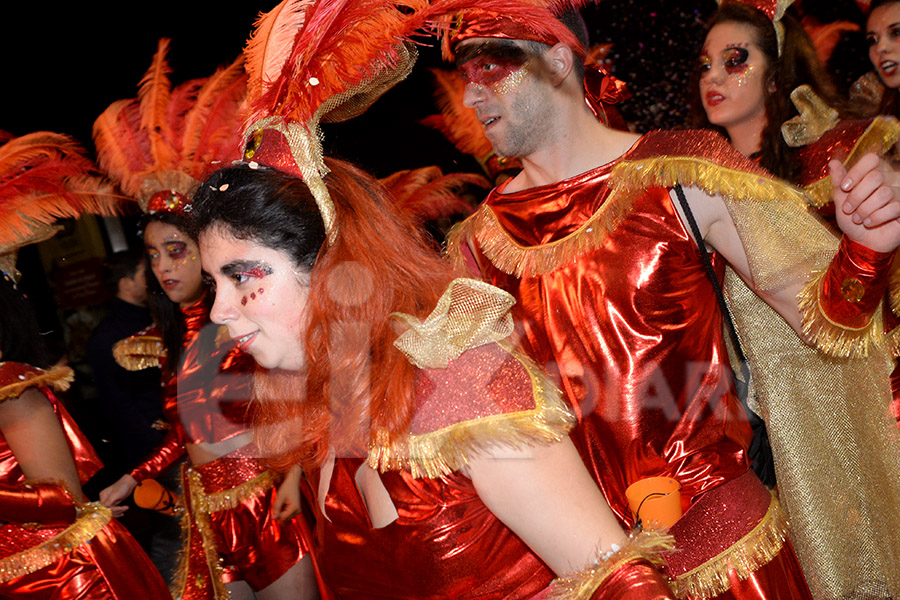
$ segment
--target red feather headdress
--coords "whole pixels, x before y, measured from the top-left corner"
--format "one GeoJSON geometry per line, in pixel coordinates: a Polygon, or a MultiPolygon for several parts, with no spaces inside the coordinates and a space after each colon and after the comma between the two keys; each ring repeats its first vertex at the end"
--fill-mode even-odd
{"type": "Polygon", "coordinates": [[[77,218],[86,212],[110,216],[118,213],[121,196],[115,193],[112,184],[100,175],[94,163],[87,158],[79,144],[69,136],[50,132],[36,132],[16,138],[5,132],[0,132],[0,222],[0,255],[10,253],[22,246],[44,240],[56,233],[57,229],[53,224],[58,219],[77,218]]]}
{"type": "Polygon", "coordinates": [[[385,91],[403,79],[411,70],[416,54],[412,41],[422,35],[449,36],[458,15],[473,13],[511,18],[526,25],[540,39],[551,37],[576,43],[573,36],[554,16],[558,11],[587,4],[584,0],[312,0],[285,0],[271,11],[261,16],[245,49],[246,68],[250,77],[245,125],[245,159],[274,167],[300,177],[307,183],[320,208],[330,240],[336,235],[334,209],[322,178],[327,172],[322,155],[320,123],[346,120],[361,113],[385,91]]]}
{"type": "Polygon", "coordinates": [[[485,190],[491,186],[490,182],[483,176],[473,173],[454,173],[444,174],[438,166],[429,166],[411,170],[399,171],[379,180],[389,191],[399,211],[412,216],[420,222],[458,215],[469,215],[474,209],[473,204],[467,201],[461,195],[461,191],[470,184],[485,190]]]}
{"type": "Polygon", "coordinates": [[[100,164],[125,192],[136,199],[145,212],[168,211],[183,213],[189,206],[188,199],[215,163],[240,157],[240,132],[239,111],[246,92],[247,78],[240,58],[226,68],[220,68],[211,77],[188,81],[172,89],[169,77],[171,71],[165,58],[170,41],[162,39],[148,71],[141,80],[138,98],[115,101],[94,121],[93,134],[100,164]]]}

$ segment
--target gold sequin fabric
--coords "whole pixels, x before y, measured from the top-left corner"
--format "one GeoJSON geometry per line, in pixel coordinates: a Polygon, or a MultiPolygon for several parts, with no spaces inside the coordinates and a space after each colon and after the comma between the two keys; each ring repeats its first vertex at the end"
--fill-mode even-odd
{"type": "Polygon", "coordinates": [[[818,599],[855,598],[900,598],[900,572],[895,561],[900,555],[900,441],[900,432],[890,414],[891,393],[888,382],[891,364],[880,352],[863,358],[840,359],[827,356],[801,342],[794,331],[729,269],[725,281],[726,293],[743,348],[749,360],[756,395],[754,407],[766,421],[775,462],[780,499],[791,524],[791,538],[813,596],[818,599]]]}

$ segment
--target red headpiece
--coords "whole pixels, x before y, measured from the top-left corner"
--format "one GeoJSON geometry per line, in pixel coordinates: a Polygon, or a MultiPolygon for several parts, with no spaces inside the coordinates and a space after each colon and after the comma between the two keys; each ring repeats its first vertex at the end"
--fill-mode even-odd
{"type": "Polygon", "coordinates": [[[170,41],[162,38],[150,68],[141,81],[138,98],[115,101],[95,120],[93,134],[100,164],[125,192],[136,199],[145,212],[170,212],[181,215],[190,211],[189,199],[199,183],[217,163],[239,158],[240,132],[238,117],[239,108],[245,94],[246,79],[241,58],[208,78],[191,80],[172,89],[168,76],[170,69],[164,58],[170,41]]]}
{"type": "Polygon", "coordinates": [[[726,2],[740,4],[756,9],[765,14],[772,22],[775,29],[779,56],[783,48],[784,32],[783,26],[780,22],[787,9],[795,0],[716,0],[720,5],[726,2]]]}

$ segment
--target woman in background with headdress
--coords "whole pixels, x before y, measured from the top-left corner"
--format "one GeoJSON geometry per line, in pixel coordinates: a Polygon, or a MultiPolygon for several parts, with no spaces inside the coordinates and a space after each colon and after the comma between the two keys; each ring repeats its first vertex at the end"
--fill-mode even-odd
{"type": "Polygon", "coordinates": [[[58,229],[51,224],[59,217],[77,217],[85,211],[113,214],[114,206],[108,185],[92,174],[90,164],[70,138],[52,133],[37,133],[10,140],[3,134],[0,149],[0,272],[0,473],[0,597],[35,600],[44,599],[129,600],[138,588],[146,599],[161,600],[170,596],[162,579],[140,546],[101,504],[88,502],[80,487],[101,468],[100,460],[52,391],[66,390],[74,377],[70,368],[50,363],[31,307],[17,287],[16,255],[19,248],[51,237],[58,229]]]}
{"type": "MultiPolygon", "coordinates": [[[[879,304],[885,297],[888,277],[872,275],[890,263],[892,257],[867,250],[844,237],[840,249],[860,273],[856,280],[833,281],[827,271],[806,289],[833,288],[853,327],[843,328],[805,320],[807,334],[834,356],[807,346],[729,270],[723,284],[744,352],[748,358],[755,393],[750,406],[766,420],[780,497],[791,522],[794,547],[815,598],[890,597],[900,595],[900,579],[890,557],[900,554],[897,538],[881,532],[900,528],[900,438],[891,418],[890,363],[879,304]]],[[[827,77],[804,30],[790,16],[780,17],[781,3],[725,2],[712,17],[700,60],[695,109],[699,125],[721,130],[741,153],[756,159],[769,171],[805,188],[813,209],[832,222],[846,217],[832,202],[827,163],[835,157],[848,165],[885,154],[898,139],[900,128],[893,119],[841,120],[827,77]]],[[[829,242],[798,232],[787,232],[801,245],[812,247],[829,242]]],[[[767,259],[778,265],[780,256],[767,259]]]]}
{"type": "Polygon", "coordinates": [[[163,409],[171,428],[162,442],[141,464],[100,493],[103,503],[112,507],[128,496],[144,480],[156,477],[187,453],[191,466],[184,470],[184,554],[178,576],[178,594],[183,600],[253,594],[262,599],[313,598],[317,596],[303,515],[273,513],[278,476],[262,466],[249,422],[253,360],[232,343],[221,340],[208,315],[214,294],[203,281],[197,245],[189,233],[192,195],[211,162],[225,160],[238,147],[236,111],[244,92],[245,78],[240,60],[206,79],[187,82],[169,92],[164,55],[168,44],[164,39],[143,83],[139,99],[115,102],[95,122],[95,137],[102,167],[141,204],[146,213],[141,224],[148,263],[150,306],[160,337],[142,332],[117,344],[116,355],[125,368],[142,368],[155,353],[163,370],[163,409]],[[160,107],[152,98],[171,98],[160,107]],[[174,103],[185,102],[179,111],[174,103]]]}

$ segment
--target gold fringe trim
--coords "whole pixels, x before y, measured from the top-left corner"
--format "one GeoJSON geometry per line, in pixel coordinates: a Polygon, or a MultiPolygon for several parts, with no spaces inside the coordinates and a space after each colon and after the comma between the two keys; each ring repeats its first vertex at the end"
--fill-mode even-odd
{"type": "Polygon", "coordinates": [[[534,409],[512,413],[493,415],[452,425],[433,432],[408,436],[389,444],[383,432],[377,432],[375,440],[370,446],[367,463],[370,467],[381,472],[392,470],[409,470],[414,478],[437,478],[462,469],[468,464],[472,455],[502,445],[516,447],[557,442],[566,437],[576,420],[553,382],[534,365],[517,355],[531,378],[535,405],[534,409]]]}
{"type": "MultiPolygon", "coordinates": [[[[200,474],[192,469],[188,469],[186,478],[190,495],[190,509],[183,517],[183,528],[186,550],[183,554],[177,577],[181,593],[177,596],[184,597],[190,574],[190,559],[191,537],[194,529],[200,534],[201,544],[208,569],[209,581],[212,591],[212,595],[215,600],[227,600],[231,597],[223,581],[224,572],[216,543],[209,516],[211,512],[209,505],[209,498],[204,490],[200,474]],[[190,527],[192,520],[194,527],[190,527]]],[[[198,587],[202,587],[202,582],[196,582],[198,587]]],[[[199,573],[195,576],[200,577],[199,573]]]]}
{"type": "Polygon", "coordinates": [[[118,364],[129,371],[137,371],[160,366],[160,360],[166,353],[160,336],[136,335],[119,341],[113,347],[113,356],[118,364]]]}
{"type": "Polygon", "coordinates": [[[672,584],[672,588],[678,598],[698,600],[715,597],[727,591],[731,586],[729,574],[733,571],[740,580],[745,580],[754,572],[774,559],[782,549],[789,529],[787,519],[774,493],[769,509],[758,525],[740,540],[726,550],[692,570],[677,577],[672,584]]]}
{"type": "Polygon", "coordinates": [[[696,187],[711,195],[719,195],[733,200],[761,202],[786,201],[805,208],[809,203],[802,191],[770,176],[725,167],[707,159],[683,157],[660,156],[654,158],[622,162],[613,169],[610,179],[612,189],[629,196],[635,196],[650,186],[672,188],[677,184],[687,187],[696,187]]]}
{"type": "Polygon", "coordinates": [[[843,326],[831,320],[822,310],[820,302],[820,289],[827,270],[823,270],[815,273],[811,279],[798,296],[803,332],[816,348],[828,355],[841,358],[868,356],[871,347],[880,344],[882,339],[881,322],[877,310],[866,326],[854,329],[843,326]]]}
{"type": "MultiPolygon", "coordinates": [[[[843,163],[845,166],[855,164],[858,159],[870,152],[874,152],[882,157],[888,154],[893,146],[900,140],[900,124],[895,117],[880,115],[875,117],[867,129],[859,138],[843,163]]],[[[829,174],[822,178],[804,187],[810,201],[809,205],[817,209],[832,202],[833,190],[829,174]]]]}
{"type": "Polygon", "coordinates": [[[459,254],[459,242],[474,235],[484,255],[501,271],[521,278],[539,276],[553,271],[591,250],[598,248],[632,210],[635,200],[649,187],[671,188],[678,184],[689,187],[697,187],[712,195],[719,195],[737,200],[761,201],[788,201],[805,208],[808,202],[803,192],[774,178],[726,167],[704,158],[660,156],[653,158],[620,162],[614,169],[610,178],[610,193],[603,205],[578,229],[565,237],[539,246],[524,246],[515,241],[505,230],[489,206],[482,205],[477,212],[452,230],[448,237],[448,253],[452,262],[458,266],[462,265],[462,258],[459,254]]]}
{"type": "Polygon", "coordinates": [[[674,537],[656,532],[647,531],[639,534],[629,539],[625,546],[609,555],[597,564],[572,575],[555,579],[552,583],[545,600],[589,600],[598,589],[602,586],[606,579],[627,563],[641,559],[646,560],[656,565],[662,565],[664,561],[662,555],[675,549],[674,537]]]}
{"type": "Polygon", "coordinates": [[[113,518],[110,510],[98,503],[89,503],[81,506],[81,516],[71,525],[57,535],[33,547],[0,560],[0,583],[4,583],[19,577],[27,575],[52,564],[83,544],[94,538],[113,518]]]}
{"type": "Polygon", "coordinates": [[[900,316],[900,261],[896,261],[892,266],[888,285],[888,301],[891,309],[894,314],[900,316]]]}
{"type": "Polygon", "coordinates": [[[277,474],[267,470],[252,479],[242,483],[234,488],[213,493],[206,496],[206,502],[207,508],[210,513],[233,509],[245,501],[260,495],[275,486],[277,482],[277,474]]]}
{"type": "Polygon", "coordinates": [[[885,334],[883,338],[885,343],[886,349],[891,358],[896,358],[900,357],[900,325],[885,334]]]}
{"type": "Polygon", "coordinates": [[[70,367],[61,365],[56,365],[45,371],[37,368],[32,368],[33,375],[26,374],[24,380],[14,382],[6,385],[0,388],[0,402],[13,398],[19,397],[26,389],[34,387],[50,387],[57,391],[63,391],[68,389],[74,380],[74,372],[70,367]]]}
{"type": "Polygon", "coordinates": [[[499,269],[520,278],[540,276],[553,271],[581,255],[599,247],[631,210],[636,195],[623,198],[611,192],[603,205],[576,230],[563,238],[538,246],[523,246],[513,239],[502,226],[491,208],[485,205],[467,221],[469,232],[473,231],[483,254],[499,269]]]}

